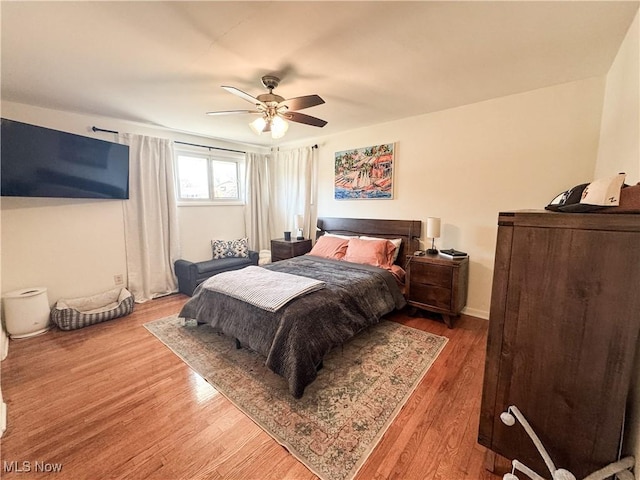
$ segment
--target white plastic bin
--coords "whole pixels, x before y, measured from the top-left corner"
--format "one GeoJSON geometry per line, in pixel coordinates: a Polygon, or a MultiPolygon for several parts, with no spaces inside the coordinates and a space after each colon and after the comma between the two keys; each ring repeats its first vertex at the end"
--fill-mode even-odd
{"type": "Polygon", "coordinates": [[[36,288],[28,288],[7,293],[3,296],[4,316],[6,328],[11,338],[21,338],[33,336],[46,332],[49,328],[50,310],[46,288],[38,287],[36,288]]]}

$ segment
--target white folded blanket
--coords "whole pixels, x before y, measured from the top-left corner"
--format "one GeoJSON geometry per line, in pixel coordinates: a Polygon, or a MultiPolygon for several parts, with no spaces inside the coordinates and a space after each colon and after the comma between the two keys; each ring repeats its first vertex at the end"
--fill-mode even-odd
{"type": "Polygon", "coordinates": [[[202,288],[213,291],[219,292],[246,302],[270,312],[275,312],[293,299],[308,293],[324,288],[326,284],[321,281],[287,273],[273,271],[257,266],[248,266],[243,269],[223,272],[211,277],[204,282],[202,288]]]}

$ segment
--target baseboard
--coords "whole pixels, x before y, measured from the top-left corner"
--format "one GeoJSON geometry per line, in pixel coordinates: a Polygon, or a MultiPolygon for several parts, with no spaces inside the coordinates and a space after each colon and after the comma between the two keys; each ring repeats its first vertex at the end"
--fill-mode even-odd
{"type": "Polygon", "coordinates": [[[6,332],[2,326],[0,326],[0,360],[4,360],[6,357],[8,353],[9,345],[9,338],[6,332]]]}
{"type": "MultiPolygon", "coordinates": [[[[2,325],[0,325],[0,360],[4,360],[8,354],[9,342],[9,338],[4,329],[2,325]]],[[[3,400],[2,393],[0,388],[0,438],[6,429],[7,423],[7,407],[3,400]]]]}
{"type": "Polygon", "coordinates": [[[6,429],[7,423],[7,410],[6,405],[4,402],[0,401],[0,436],[1,438],[3,434],[6,429]]]}
{"type": "Polygon", "coordinates": [[[477,309],[466,307],[462,309],[463,314],[483,319],[488,320],[489,318],[489,312],[484,310],[477,309]]]}

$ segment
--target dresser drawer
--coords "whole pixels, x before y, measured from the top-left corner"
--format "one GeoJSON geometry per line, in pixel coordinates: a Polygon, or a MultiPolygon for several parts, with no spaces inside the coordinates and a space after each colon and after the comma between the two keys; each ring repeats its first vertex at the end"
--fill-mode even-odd
{"type": "Polygon", "coordinates": [[[411,282],[413,283],[429,285],[442,287],[446,289],[451,289],[452,286],[453,270],[450,266],[413,262],[410,265],[411,282]]]}

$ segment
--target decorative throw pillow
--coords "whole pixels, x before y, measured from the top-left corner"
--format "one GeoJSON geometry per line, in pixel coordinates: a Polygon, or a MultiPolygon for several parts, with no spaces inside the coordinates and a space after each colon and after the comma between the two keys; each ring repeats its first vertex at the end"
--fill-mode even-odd
{"type": "Polygon", "coordinates": [[[343,260],[356,263],[372,265],[383,268],[390,268],[393,263],[393,255],[395,247],[392,243],[385,239],[379,240],[362,240],[357,238],[353,238],[349,240],[346,254],[343,260]]]}
{"type": "Polygon", "coordinates": [[[249,256],[248,239],[245,238],[234,240],[211,240],[213,259],[234,258],[245,258],[249,256]]]}
{"type": "Polygon", "coordinates": [[[309,255],[332,259],[342,259],[345,255],[347,249],[348,241],[347,239],[331,236],[324,235],[319,237],[312,249],[308,254],[309,255]]]}

